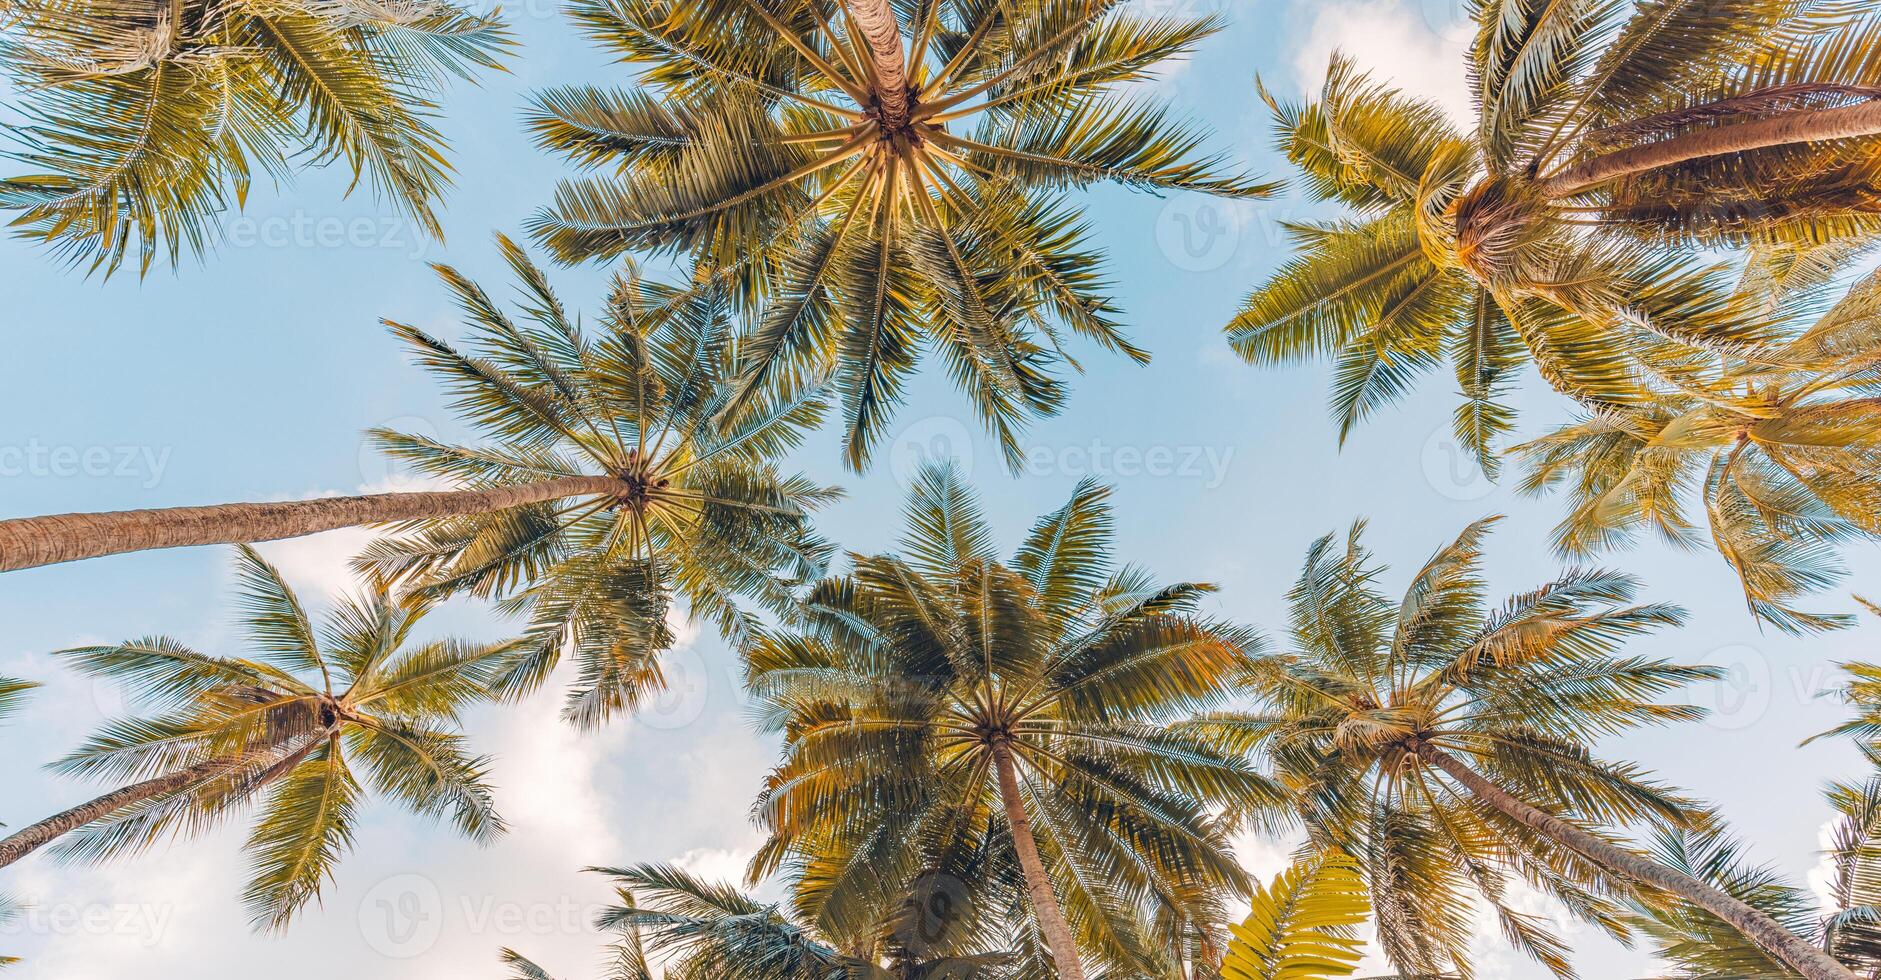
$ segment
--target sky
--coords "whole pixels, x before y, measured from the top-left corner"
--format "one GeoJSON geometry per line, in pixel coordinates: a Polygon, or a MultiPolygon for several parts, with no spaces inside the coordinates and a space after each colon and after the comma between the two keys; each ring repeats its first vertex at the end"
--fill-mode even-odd
{"type": "MultiPolygon", "coordinates": [[[[523,45],[509,72],[447,98],[441,126],[453,145],[458,182],[442,209],[446,243],[428,242],[364,191],[345,198],[344,174],[316,170],[279,189],[258,188],[204,264],[99,282],[11,238],[0,242],[0,516],[308,497],[410,487],[414,480],[374,456],[359,433],[376,426],[465,435],[379,321],[402,320],[450,338],[462,331],[427,262],[451,263],[501,295],[508,289],[491,233],[515,234],[565,171],[521,134],[518,115],[530,91],[568,82],[627,82],[546,0],[508,8],[523,45]]],[[[931,369],[917,381],[869,475],[843,472],[834,431],[814,437],[788,464],[849,492],[820,522],[826,535],[856,553],[892,548],[905,482],[922,460],[951,455],[984,489],[987,509],[1008,546],[1087,475],[1115,485],[1118,554],[1168,579],[1217,582],[1212,612],[1280,634],[1285,595],[1310,541],[1362,517],[1393,586],[1476,517],[1508,515],[1487,546],[1487,567],[1498,595],[1533,587],[1562,571],[1547,544],[1561,501],[1524,498],[1476,473],[1449,437],[1454,382],[1441,374],[1339,443],[1328,416],[1325,366],[1261,369],[1240,363],[1220,332],[1247,291],[1286,258],[1281,222],[1324,212],[1293,195],[1238,203],[1102,189],[1083,195],[1134,338],[1157,356],[1144,368],[1086,349],[1064,413],[1030,428],[1024,472],[1011,475],[944,378],[931,369]]],[[[107,867],[68,867],[38,855],[13,867],[0,886],[33,907],[0,933],[0,954],[23,955],[22,980],[235,977],[439,980],[502,976],[497,949],[516,946],[567,980],[596,975],[603,939],[588,922],[610,891],[586,866],[669,860],[708,876],[736,880],[759,841],[748,810],[777,746],[752,728],[728,648],[712,633],[688,629],[673,656],[675,688],[653,711],[584,736],[556,721],[556,684],[524,703],[477,710],[466,722],[475,747],[495,757],[492,779],[511,833],[484,848],[384,803],[367,805],[350,852],[323,898],[282,935],[249,934],[240,906],[242,825],[107,867]]],[[[1798,744],[1844,717],[1828,691],[1838,662],[1874,658],[1881,622],[1806,640],[1758,630],[1717,556],[1649,542],[1605,561],[1642,577],[1649,599],[1684,605],[1691,623],[1632,643],[1629,652],[1725,667],[1727,679],[1685,693],[1715,712],[1708,722],[1628,735],[1600,747],[1722,806],[1759,859],[1819,886],[1825,781],[1861,775],[1857,753],[1838,741],[1798,744]]],[[[217,654],[241,653],[230,607],[230,548],[206,548],[115,557],[0,576],[0,672],[46,684],[0,736],[0,823],[18,827],[100,792],[41,769],[125,706],[117,690],[58,670],[50,650],[163,633],[217,654]]],[[[1257,172],[1284,176],[1253,81],[1291,95],[1315,88],[1334,49],[1465,118],[1463,0],[1132,0],[1152,10],[1221,13],[1230,26],[1151,86],[1216,131],[1215,145],[1257,172]]],[[[262,547],[315,607],[353,586],[344,563],[371,535],[344,530],[262,547]]],[[[1647,977],[1649,958],[1564,922],[1583,977],[1647,977]]],[[[474,604],[453,602],[433,614],[425,634],[494,638],[517,626],[474,604]]],[[[1482,923],[1475,957],[1484,978],[1544,977],[1482,923]]],[[[1571,409],[1530,377],[1517,396],[1525,435],[1567,418],[1571,409]]],[[[568,306],[597,310],[608,269],[592,265],[551,272],[568,306]]],[[[1264,877],[1282,868],[1292,842],[1248,837],[1237,842],[1241,861],[1264,877]]],[[[1848,551],[1856,588],[1881,571],[1872,545],[1848,551]]],[[[1541,899],[1519,898],[1529,911],[1556,915],[1541,899]]]]}

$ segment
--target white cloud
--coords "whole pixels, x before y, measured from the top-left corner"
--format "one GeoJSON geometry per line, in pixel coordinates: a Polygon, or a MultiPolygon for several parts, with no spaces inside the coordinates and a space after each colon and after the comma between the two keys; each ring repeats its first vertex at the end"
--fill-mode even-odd
{"type": "Polygon", "coordinates": [[[1297,47],[1293,65],[1298,83],[1306,92],[1318,91],[1335,50],[1352,57],[1360,68],[1413,94],[1438,102],[1460,123],[1468,123],[1473,116],[1469,101],[1464,57],[1469,34],[1458,26],[1450,8],[1458,5],[1440,0],[1330,0],[1313,4],[1315,13],[1304,42],[1297,47]]]}
{"type": "MultiPolygon", "coordinates": [[[[291,587],[312,595],[316,593],[330,599],[358,591],[363,582],[351,569],[350,560],[383,532],[373,528],[347,527],[296,538],[256,544],[257,551],[278,568],[291,587]]],[[[417,492],[451,489],[443,480],[395,474],[344,493],[359,495],[398,492],[417,492]]],[[[343,495],[340,490],[313,491],[293,499],[313,499],[343,495]]]]}

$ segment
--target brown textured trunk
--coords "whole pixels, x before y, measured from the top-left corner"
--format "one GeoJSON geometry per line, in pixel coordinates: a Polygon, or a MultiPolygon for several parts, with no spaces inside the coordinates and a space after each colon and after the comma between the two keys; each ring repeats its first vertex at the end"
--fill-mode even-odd
{"type": "Polygon", "coordinates": [[[1541,190],[1549,198],[1564,198],[1617,178],[1701,158],[1776,146],[1828,141],[1881,134],[1881,100],[1829,109],[1794,111],[1750,122],[1718,126],[1685,133],[1637,147],[1596,156],[1537,183],[1541,190]]]}
{"type": "Polygon", "coordinates": [[[899,129],[907,123],[911,112],[907,66],[899,25],[889,0],[845,0],[848,8],[869,47],[871,62],[876,78],[881,125],[884,130],[891,131],[899,129]]]}
{"type": "Polygon", "coordinates": [[[1014,761],[1008,744],[1001,742],[994,745],[993,752],[1001,799],[1011,835],[1041,932],[1048,946],[1060,980],[1085,980],[1078,956],[1075,939],[1058,902],[1039,855],[1028,817],[1021,802],[1014,761]]]}
{"type": "Polygon", "coordinates": [[[1791,933],[1758,910],[1693,877],[1616,846],[1517,799],[1455,757],[1427,743],[1417,745],[1418,756],[1441,769],[1485,803],[1524,826],[1614,872],[1671,893],[1719,917],[1808,980],[1856,980],[1855,975],[1822,950],[1791,933]]]}
{"type": "Polygon", "coordinates": [[[317,737],[295,739],[246,757],[218,757],[161,776],[128,785],[61,812],[22,829],[0,841],[0,867],[6,867],[63,835],[109,815],[125,807],[156,799],[247,766],[263,769],[276,765],[319,744],[327,735],[323,732],[317,737]]]}
{"type": "Polygon", "coordinates": [[[533,503],[578,496],[596,496],[618,491],[622,484],[611,477],[563,477],[496,489],[376,494],[269,503],[246,503],[23,518],[0,521],[0,572],[127,552],[199,545],[256,542],[296,537],[338,528],[492,512],[533,503]]]}

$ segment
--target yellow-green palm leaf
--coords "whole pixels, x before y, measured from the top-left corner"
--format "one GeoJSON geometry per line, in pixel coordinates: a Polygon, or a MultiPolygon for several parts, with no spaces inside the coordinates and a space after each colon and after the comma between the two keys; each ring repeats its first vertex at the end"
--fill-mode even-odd
{"type": "Polygon", "coordinates": [[[1359,863],[1342,853],[1332,852],[1303,860],[1277,876],[1269,886],[1256,886],[1248,919],[1231,930],[1234,936],[1221,969],[1222,980],[1327,980],[1354,974],[1363,955],[1363,942],[1354,933],[1369,917],[1370,905],[1359,863]]]}

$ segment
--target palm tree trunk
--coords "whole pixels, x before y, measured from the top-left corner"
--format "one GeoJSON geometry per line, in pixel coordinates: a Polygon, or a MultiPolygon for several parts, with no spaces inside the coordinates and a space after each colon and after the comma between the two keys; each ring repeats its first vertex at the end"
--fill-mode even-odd
{"type": "Polygon", "coordinates": [[[269,503],[244,503],[51,516],[0,520],[0,572],[134,551],[212,544],[246,543],[296,537],[337,528],[492,512],[522,505],[577,496],[598,496],[618,491],[622,484],[612,477],[562,477],[495,489],[377,494],[269,503]]]}
{"type": "Polygon", "coordinates": [[[1423,741],[1415,746],[1419,757],[1443,770],[1478,799],[1531,830],[1609,870],[1676,895],[1722,919],[1804,977],[1814,980],[1857,980],[1854,974],[1819,948],[1793,934],[1755,908],[1695,878],[1614,845],[1514,797],[1458,759],[1423,741]]]}
{"type": "Polygon", "coordinates": [[[1028,817],[1021,802],[1014,762],[1009,744],[998,741],[992,748],[1004,812],[1041,932],[1048,946],[1060,980],[1084,980],[1075,940],[1056,897],[1039,855],[1028,817]]]}
{"type": "Polygon", "coordinates": [[[877,85],[876,95],[879,102],[879,119],[884,130],[891,131],[899,129],[907,123],[910,115],[909,85],[905,54],[898,22],[889,0],[844,0],[868,45],[877,85]]]}
{"type": "Polygon", "coordinates": [[[1682,134],[1648,144],[1593,157],[1536,183],[1544,195],[1555,199],[1570,196],[1613,179],[1701,158],[1776,146],[1837,140],[1881,134],[1881,100],[1836,108],[1790,112],[1750,122],[1716,126],[1682,134]]]}
{"type": "Polygon", "coordinates": [[[326,737],[323,732],[318,738],[286,740],[259,753],[233,757],[221,756],[150,779],[128,785],[61,812],[20,830],[0,841],[0,868],[6,867],[61,836],[129,806],[160,798],[187,788],[193,784],[226,775],[246,765],[264,771],[320,743],[326,737]]]}

